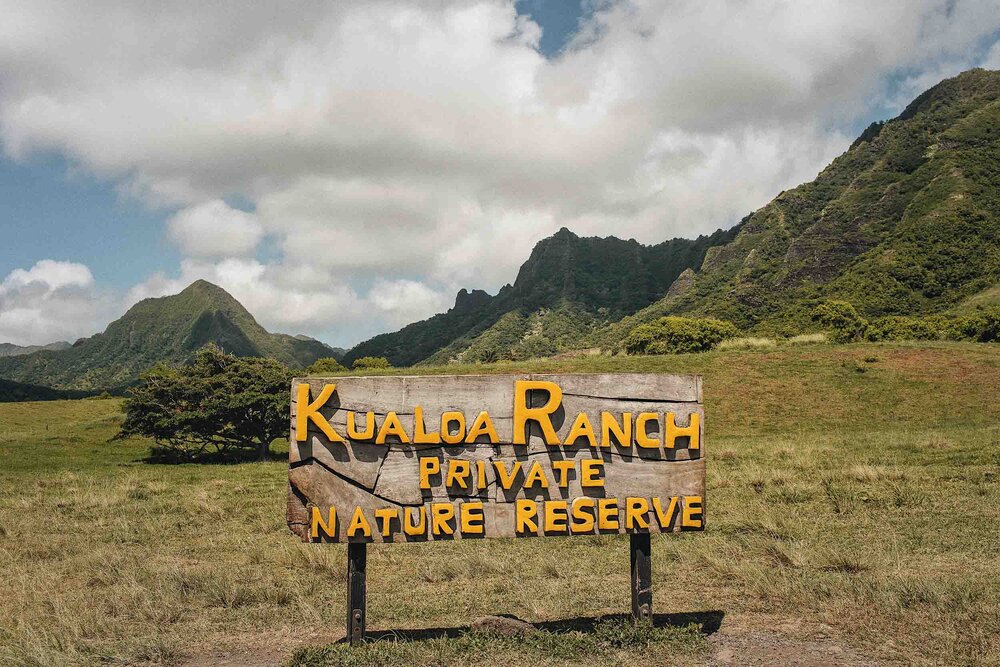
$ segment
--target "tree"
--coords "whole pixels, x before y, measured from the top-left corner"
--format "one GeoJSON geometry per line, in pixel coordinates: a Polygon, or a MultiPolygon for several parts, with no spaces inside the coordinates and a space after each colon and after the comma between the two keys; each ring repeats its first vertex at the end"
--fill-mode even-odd
{"type": "Polygon", "coordinates": [[[354,360],[353,365],[353,369],[383,369],[392,368],[391,364],[386,357],[365,356],[354,360]]]}
{"type": "Polygon", "coordinates": [[[266,458],[272,441],[288,433],[291,372],[275,360],[260,358],[239,358],[225,353],[213,344],[200,349],[190,365],[175,367],[160,364],[141,376],[139,385],[132,389],[124,405],[125,419],[117,437],[144,436],[154,440],[160,453],[171,459],[188,461],[211,456],[222,458],[246,458],[252,455],[261,461],[266,458]]]}
{"type": "Polygon", "coordinates": [[[868,326],[868,322],[859,314],[850,302],[829,299],[824,301],[814,308],[812,312],[812,318],[821,324],[832,328],[835,340],[844,343],[858,340],[863,337],[868,326]]]}
{"type": "Polygon", "coordinates": [[[635,327],[622,342],[627,354],[660,354],[702,352],[710,350],[723,340],[737,336],[739,332],[733,324],[727,321],[710,318],[693,318],[669,316],[635,327]]]}
{"type": "Polygon", "coordinates": [[[325,375],[345,373],[349,370],[342,365],[336,358],[330,357],[324,357],[317,360],[304,371],[308,375],[325,375]]]}

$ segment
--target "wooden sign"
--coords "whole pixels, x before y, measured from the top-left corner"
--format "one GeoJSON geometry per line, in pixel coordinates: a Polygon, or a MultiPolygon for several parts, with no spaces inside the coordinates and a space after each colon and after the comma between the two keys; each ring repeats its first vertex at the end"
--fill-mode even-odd
{"type": "Polygon", "coordinates": [[[705,482],[703,420],[700,378],[691,376],[614,374],[576,375],[360,377],[295,380],[292,389],[288,523],[304,541],[406,542],[473,538],[559,536],[599,533],[648,533],[703,529],[705,521],[705,482]]]}
{"type": "Polygon", "coordinates": [[[352,644],[365,636],[366,544],[506,537],[568,536],[601,533],[629,533],[630,540],[633,617],[644,620],[653,616],[649,533],[705,529],[704,420],[700,377],[652,374],[568,374],[560,375],[349,377],[295,379],[292,384],[287,525],[306,542],[348,542],[348,634],[352,644]]]}

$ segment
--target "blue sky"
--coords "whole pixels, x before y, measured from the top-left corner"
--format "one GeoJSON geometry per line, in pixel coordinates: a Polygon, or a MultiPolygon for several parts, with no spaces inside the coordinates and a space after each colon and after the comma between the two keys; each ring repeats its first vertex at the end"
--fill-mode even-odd
{"type": "Polygon", "coordinates": [[[512,279],[535,243],[564,225],[584,235],[615,235],[650,243],[727,227],[783,190],[810,179],[873,120],[889,118],[926,87],[973,66],[1000,67],[1000,0],[906,0],[800,3],[715,0],[667,4],[650,0],[493,0],[422,3],[390,0],[354,5],[202,3],[174,4],[112,0],[99,12],[43,0],[4,7],[0,45],[0,342],[42,343],[95,333],[140,298],[174,293],[196,278],[212,279],[233,293],[271,330],[306,333],[343,346],[449,308],[460,287],[495,290],[512,279]]]}

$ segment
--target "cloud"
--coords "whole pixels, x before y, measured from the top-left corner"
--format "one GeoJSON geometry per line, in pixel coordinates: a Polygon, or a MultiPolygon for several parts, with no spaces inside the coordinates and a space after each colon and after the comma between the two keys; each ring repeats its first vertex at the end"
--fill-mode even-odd
{"type": "Polygon", "coordinates": [[[38,262],[28,269],[14,269],[0,283],[0,341],[24,345],[53,342],[59,340],[73,341],[80,337],[93,334],[102,326],[101,319],[107,315],[112,306],[107,297],[96,290],[93,277],[88,267],[77,263],[46,259],[38,262]]]}
{"type": "Polygon", "coordinates": [[[212,200],[185,208],[173,215],[168,221],[168,230],[171,238],[185,254],[196,257],[229,256],[240,256],[252,253],[263,235],[263,230],[253,214],[229,207],[223,200],[212,200]]]}
{"type": "Polygon", "coordinates": [[[732,224],[779,192],[810,179],[851,141],[856,125],[874,113],[891,113],[939,77],[978,64],[1000,25],[1000,3],[927,0],[872,2],[602,2],[559,56],[549,61],[538,52],[539,28],[505,1],[326,3],[150,3],[107,0],[98,4],[10,3],[0,24],[0,140],[11,157],[53,150],[150,205],[171,211],[169,235],[187,257],[172,280],[154,276],[138,293],[163,280],[177,285],[196,273],[215,275],[225,287],[275,311],[260,316],[343,344],[443,304],[460,287],[495,289],[512,279],[533,244],[564,225],[582,234],[615,235],[648,242],[703,233],[732,224]],[[223,204],[248,201],[249,214],[223,204]]]}

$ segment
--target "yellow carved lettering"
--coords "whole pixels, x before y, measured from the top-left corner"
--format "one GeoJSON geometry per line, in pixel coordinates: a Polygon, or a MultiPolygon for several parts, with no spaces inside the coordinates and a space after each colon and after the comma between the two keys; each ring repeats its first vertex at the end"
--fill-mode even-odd
{"type": "Polygon", "coordinates": [[[664,441],[667,448],[674,448],[676,439],[679,437],[689,436],[689,449],[700,449],[700,415],[697,413],[690,413],[689,418],[689,426],[685,427],[680,427],[676,426],[674,413],[666,413],[665,418],[665,434],[664,441]]]}
{"type": "Polygon", "coordinates": [[[601,427],[602,435],[600,445],[602,447],[610,447],[612,443],[612,435],[614,438],[614,443],[624,447],[631,447],[632,417],[631,412],[626,412],[622,414],[622,421],[620,424],[611,412],[601,412],[601,427]]]}
{"type": "Polygon", "coordinates": [[[543,488],[548,488],[549,485],[542,466],[540,462],[534,461],[524,481],[524,487],[530,487],[537,484],[543,488]]]}
{"type": "Polygon", "coordinates": [[[703,527],[702,516],[703,509],[702,504],[702,498],[699,496],[685,496],[681,518],[681,529],[700,529],[703,527]]]}
{"type": "Polygon", "coordinates": [[[375,413],[370,411],[365,413],[365,431],[358,431],[356,427],[356,413],[350,410],[347,414],[347,433],[349,438],[353,440],[369,440],[375,436],[375,413]]]}
{"type": "Polygon", "coordinates": [[[404,533],[409,536],[416,536],[426,534],[426,513],[424,505],[417,508],[407,507],[404,510],[405,521],[403,523],[404,533]],[[418,523],[411,514],[411,510],[418,510],[417,514],[419,518],[418,523]]]}
{"type": "Polygon", "coordinates": [[[308,422],[312,421],[331,442],[345,442],[342,436],[336,433],[323,415],[319,411],[326,403],[335,391],[336,384],[325,384],[315,401],[309,403],[310,386],[301,382],[297,388],[296,442],[305,442],[308,437],[308,422]]]}
{"type": "Polygon", "coordinates": [[[599,530],[619,530],[619,517],[617,503],[617,499],[613,498],[602,498],[597,500],[597,521],[599,530]]]}
{"type": "Polygon", "coordinates": [[[388,537],[391,533],[391,521],[394,519],[398,519],[399,511],[394,508],[381,508],[375,510],[374,514],[381,527],[381,534],[388,537]]]}
{"type": "Polygon", "coordinates": [[[320,528],[327,537],[335,538],[337,534],[336,519],[336,511],[335,507],[329,507],[328,512],[328,519],[324,521],[322,514],[318,507],[312,505],[311,512],[311,525],[310,534],[312,538],[318,538],[320,528]]]}
{"type": "Polygon", "coordinates": [[[465,441],[470,444],[475,443],[478,437],[483,435],[487,436],[490,443],[496,443],[500,441],[489,414],[485,411],[481,411],[470,428],[465,441]]]}
{"type": "Polygon", "coordinates": [[[602,460],[598,459],[585,459],[580,462],[581,474],[581,487],[604,487],[604,481],[600,476],[604,464],[602,460]]]}
{"type": "Polygon", "coordinates": [[[569,445],[574,445],[579,438],[585,438],[590,447],[596,447],[596,439],[593,427],[587,413],[581,411],[577,416],[566,439],[564,444],[569,445]]]}
{"type": "Polygon", "coordinates": [[[517,533],[527,533],[525,532],[537,533],[538,527],[535,517],[537,516],[537,504],[534,500],[522,499],[518,499],[515,504],[515,529],[517,533]]]}
{"type": "Polygon", "coordinates": [[[648,513],[650,508],[649,501],[645,498],[639,497],[626,497],[625,518],[625,526],[627,530],[644,529],[649,529],[648,513]]]}
{"type": "Polygon", "coordinates": [[[403,443],[410,443],[409,437],[403,428],[398,416],[395,411],[391,411],[386,414],[385,419],[382,424],[376,437],[375,444],[385,444],[388,435],[395,435],[403,443]]]}
{"type": "Polygon", "coordinates": [[[501,487],[505,490],[509,490],[512,486],[515,479],[521,467],[520,461],[513,461],[510,472],[507,471],[506,465],[502,460],[494,461],[494,466],[496,470],[501,487]]]}
{"type": "Polygon", "coordinates": [[[635,424],[635,435],[637,446],[645,448],[659,448],[660,442],[658,439],[649,437],[646,433],[645,426],[648,421],[658,421],[659,418],[657,413],[642,412],[636,417],[635,424]]]}
{"type": "Polygon", "coordinates": [[[419,460],[420,476],[420,489],[430,489],[431,485],[429,479],[431,475],[436,475],[440,473],[440,460],[435,457],[421,457],[419,460]]]}
{"type": "Polygon", "coordinates": [[[568,528],[567,521],[567,501],[563,500],[549,500],[544,503],[544,529],[545,533],[566,533],[568,528]]]}
{"type": "Polygon", "coordinates": [[[575,462],[570,460],[553,460],[551,463],[553,469],[558,475],[558,486],[562,488],[568,487],[569,477],[569,471],[575,469],[575,462]]]}
{"type": "Polygon", "coordinates": [[[347,537],[355,537],[359,529],[365,537],[371,537],[371,527],[363,512],[361,507],[356,507],[350,523],[347,530],[347,537]]]}
{"type": "Polygon", "coordinates": [[[436,535],[452,535],[454,531],[449,522],[453,520],[456,514],[454,506],[450,503],[431,503],[432,527],[432,533],[436,535]]]}
{"type": "Polygon", "coordinates": [[[414,411],[414,433],[413,442],[416,444],[435,444],[440,443],[441,439],[439,432],[426,433],[423,415],[423,410],[421,406],[415,406],[414,411]]]}
{"type": "Polygon", "coordinates": [[[662,507],[661,499],[655,496],[652,500],[653,507],[662,530],[666,530],[670,528],[678,505],[678,497],[670,497],[666,512],[662,507]]]}
{"type": "Polygon", "coordinates": [[[440,433],[442,441],[447,444],[459,444],[463,442],[465,435],[465,418],[463,413],[455,411],[448,411],[441,414],[441,424],[440,433]],[[458,427],[455,433],[451,433],[451,423],[456,423],[458,427]]]}
{"type": "Polygon", "coordinates": [[[463,535],[480,535],[484,534],[484,524],[483,503],[480,501],[462,503],[460,507],[460,519],[461,531],[463,535]]]}
{"type": "Polygon", "coordinates": [[[556,383],[547,381],[539,381],[517,380],[515,386],[513,424],[513,444],[526,445],[526,429],[528,422],[533,421],[540,425],[545,443],[549,445],[560,445],[555,429],[551,422],[551,415],[558,409],[562,399],[562,390],[556,383]],[[534,390],[547,390],[550,396],[544,406],[532,408],[528,406],[528,393],[534,390]]]}
{"type": "Polygon", "coordinates": [[[448,471],[446,477],[445,486],[448,487],[456,483],[463,489],[468,489],[468,479],[471,473],[471,467],[469,461],[462,459],[450,459],[448,466],[448,471]]]}
{"type": "Polygon", "coordinates": [[[589,533],[593,532],[595,525],[595,518],[593,511],[596,503],[595,499],[586,496],[574,499],[571,508],[572,519],[571,528],[571,533],[589,533]]]}

